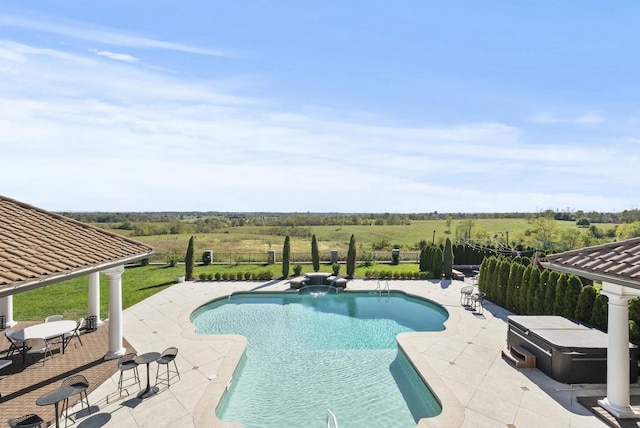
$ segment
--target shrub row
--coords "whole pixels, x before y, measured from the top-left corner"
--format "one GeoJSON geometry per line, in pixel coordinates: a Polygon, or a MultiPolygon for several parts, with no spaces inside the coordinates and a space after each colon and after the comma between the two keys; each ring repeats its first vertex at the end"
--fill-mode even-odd
{"type": "Polygon", "coordinates": [[[364,272],[367,279],[429,279],[433,278],[432,273],[428,271],[424,272],[403,272],[395,271],[397,272],[382,270],[368,270],[364,272]]]}
{"type": "Polygon", "coordinates": [[[216,272],[215,274],[211,273],[201,273],[198,277],[200,281],[210,281],[214,280],[218,281],[239,280],[271,280],[273,277],[273,273],[270,271],[261,271],[259,272],[223,272],[225,273],[216,272]]]}

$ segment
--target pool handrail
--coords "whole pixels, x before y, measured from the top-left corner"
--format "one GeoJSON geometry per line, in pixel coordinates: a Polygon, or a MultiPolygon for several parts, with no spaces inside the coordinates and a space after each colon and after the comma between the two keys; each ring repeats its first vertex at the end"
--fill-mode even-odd
{"type": "Polygon", "coordinates": [[[339,428],[335,414],[329,409],[327,409],[327,418],[326,416],[327,424],[327,428],[339,428]],[[330,423],[333,422],[333,425],[330,423]]]}

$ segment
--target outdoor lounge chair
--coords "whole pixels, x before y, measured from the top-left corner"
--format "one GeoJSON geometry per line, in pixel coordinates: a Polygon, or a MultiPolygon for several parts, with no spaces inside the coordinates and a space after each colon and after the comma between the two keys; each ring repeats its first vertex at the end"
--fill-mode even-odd
{"type": "Polygon", "coordinates": [[[160,383],[164,383],[164,380],[157,381],[160,375],[160,368],[163,364],[166,369],[166,376],[167,374],[166,383],[168,388],[170,385],[170,373],[176,373],[180,380],[180,375],[175,361],[178,351],[178,349],[174,347],[170,347],[163,351],[160,357],[156,361],[158,364],[158,369],[156,379],[156,384],[160,383]],[[169,363],[174,362],[175,371],[170,369],[169,363]]]}

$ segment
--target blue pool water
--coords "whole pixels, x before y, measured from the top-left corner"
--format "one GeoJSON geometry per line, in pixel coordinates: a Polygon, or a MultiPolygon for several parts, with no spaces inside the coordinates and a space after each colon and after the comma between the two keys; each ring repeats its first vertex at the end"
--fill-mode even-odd
{"type": "Polygon", "coordinates": [[[414,427],[419,419],[437,415],[441,410],[440,404],[417,374],[402,352],[398,350],[395,336],[402,332],[443,330],[448,314],[443,307],[428,301],[393,292],[389,296],[360,292],[347,292],[336,295],[304,295],[296,293],[240,293],[210,303],[196,310],[191,318],[199,334],[240,334],[248,337],[248,345],[241,369],[217,410],[217,416],[226,421],[240,421],[246,428],[325,427],[327,408],[333,411],[341,428],[358,427],[414,427]]]}

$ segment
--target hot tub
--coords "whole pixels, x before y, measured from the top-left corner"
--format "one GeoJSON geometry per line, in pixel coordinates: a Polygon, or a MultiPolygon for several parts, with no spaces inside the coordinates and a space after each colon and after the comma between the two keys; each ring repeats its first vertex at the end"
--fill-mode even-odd
{"type": "MultiPolygon", "coordinates": [[[[607,334],[601,331],[572,321],[566,318],[558,316],[519,316],[513,315],[508,317],[507,345],[520,346],[536,356],[536,367],[555,380],[564,383],[606,383],[607,371],[607,334]]],[[[634,344],[629,345],[630,383],[635,383],[638,379],[638,349],[634,344]]]]}

